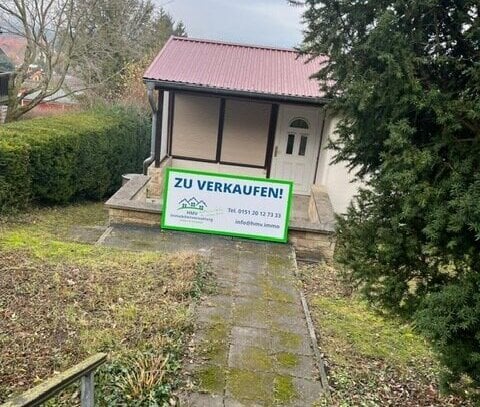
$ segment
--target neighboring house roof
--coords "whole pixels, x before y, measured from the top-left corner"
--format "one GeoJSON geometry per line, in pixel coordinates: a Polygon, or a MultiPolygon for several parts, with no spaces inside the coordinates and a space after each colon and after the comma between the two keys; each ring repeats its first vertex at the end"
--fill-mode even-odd
{"type": "MultiPolygon", "coordinates": [[[[81,81],[77,78],[75,76],[67,75],[64,82],[63,86],[56,93],[51,96],[44,98],[43,102],[55,103],[65,105],[73,105],[78,104],[77,96],[81,95],[83,93],[82,89],[84,88],[81,81]]],[[[39,92],[35,92],[28,95],[23,99],[27,101],[32,100],[37,96],[38,96],[39,92]]]]}
{"type": "MultiPolygon", "coordinates": [[[[55,103],[65,105],[73,105],[78,103],[74,96],[67,92],[63,89],[59,89],[56,93],[51,96],[45,97],[41,102],[55,103]]],[[[38,91],[28,95],[23,99],[26,101],[32,100],[39,95],[39,91],[38,91]]]]}
{"type": "Polygon", "coordinates": [[[18,36],[14,35],[0,34],[0,47],[5,53],[14,65],[17,66],[23,64],[26,47],[26,42],[25,38],[18,36]]]}
{"type": "Polygon", "coordinates": [[[174,85],[184,85],[188,87],[203,88],[271,96],[315,100],[321,99],[324,95],[317,80],[311,78],[320,68],[320,64],[327,59],[319,57],[309,61],[308,56],[300,55],[296,50],[250,45],[246,45],[180,37],[171,37],[147,70],[143,77],[147,81],[156,81],[174,85]]]}
{"type": "Polygon", "coordinates": [[[13,64],[4,51],[0,48],[0,73],[9,72],[13,72],[15,68],[13,64]]]}

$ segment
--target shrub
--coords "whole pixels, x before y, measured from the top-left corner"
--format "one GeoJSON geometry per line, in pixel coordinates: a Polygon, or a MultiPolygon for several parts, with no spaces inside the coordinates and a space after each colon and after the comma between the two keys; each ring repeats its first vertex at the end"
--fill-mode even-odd
{"type": "Polygon", "coordinates": [[[23,143],[13,144],[0,138],[0,213],[11,207],[19,206],[18,202],[27,202],[29,198],[29,192],[31,184],[31,180],[29,176],[26,163],[28,162],[29,154],[29,146],[23,143]]]}
{"type": "Polygon", "coordinates": [[[121,175],[130,172],[140,172],[144,158],[149,154],[150,121],[147,115],[130,108],[112,108],[93,112],[78,113],[18,122],[0,127],[0,212],[23,208],[31,202],[48,203],[65,203],[73,200],[84,199],[98,200],[114,192],[121,185],[121,175]]]}

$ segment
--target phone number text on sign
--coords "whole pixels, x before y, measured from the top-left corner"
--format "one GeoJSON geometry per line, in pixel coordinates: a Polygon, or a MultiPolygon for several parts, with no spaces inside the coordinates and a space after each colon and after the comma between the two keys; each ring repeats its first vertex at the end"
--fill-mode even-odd
{"type": "Polygon", "coordinates": [[[288,238],[288,226],[293,188],[292,182],[286,181],[202,172],[170,168],[166,171],[164,194],[164,202],[162,216],[162,228],[246,237],[254,239],[286,242],[288,238]]]}
{"type": "Polygon", "coordinates": [[[266,217],[281,218],[283,214],[276,212],[278,213],[260,211],[256,210],[244,209],[228,208],[229,213],[235,213],[249,215],[255,216],[266,217]]]}

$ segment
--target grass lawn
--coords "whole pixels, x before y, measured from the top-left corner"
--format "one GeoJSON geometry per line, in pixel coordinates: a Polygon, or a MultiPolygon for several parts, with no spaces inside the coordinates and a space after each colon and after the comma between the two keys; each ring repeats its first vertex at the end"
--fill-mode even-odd
{"type": "MultiPolygon", "coordinates": [[[[72,229],[79,225],[106,225],[106,215],[102,204],[84,204],[52,209],[40,209],[0,222],[0,402],[99,351],[108,352],[108,361],[96,377],[96,393],[98,405],[144,405],[153,406],[173,402],[172,390],[179,384],[178,373],[184,344],[191,329],[190,306],[199,295],[207,280],[206,266],[201,258],[194,254],[169,255],[165,254],[128,252],[69,241],[72,229]]],[[[65,392],[49,405],[75,405],[78,394],[75,387],[65,392]]]]}
{"type": "Polygon", "coordinates": [[[385,317],[369,307],[366,303],[347,290],[334,267],[326,265],[314,265],[300,264],[300,272],[314,322],[316,326],[321,351],[325,355],[330,386],[332,387],[331,400],[324,400],[324,406],[469,406],[468,402],[454,397],[443,397],[439,395],[437,379],[440,367],[426,342],[413,331],[411,327],[392,317],[385,317]]]}

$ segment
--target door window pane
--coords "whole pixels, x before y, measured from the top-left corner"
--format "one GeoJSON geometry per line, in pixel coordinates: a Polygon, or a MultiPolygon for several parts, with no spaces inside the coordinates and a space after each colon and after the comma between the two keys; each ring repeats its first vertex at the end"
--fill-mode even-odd
{"type": "Polygon", "coordinates": [[[304,119],[298,118],[297,118],[290,123],[290,127],[295,128],[307,129],[309,128],[308,124],[304,119]]]}
{"type": "Polygon", "coordinates": [[[297,153],[301,156],[305,156],[306,149],[308,137],[304,135],[301,136],[301,137],[299,149],[299,153],[297,153]]]}
{"type": "Polygon", "coordinates": [[[287,154],[291,155],[293,152],[294,143],[295,139],[295,135],[293,134],[288,134],[287,145],[286,150],[286,154],[287,154]]]}

